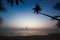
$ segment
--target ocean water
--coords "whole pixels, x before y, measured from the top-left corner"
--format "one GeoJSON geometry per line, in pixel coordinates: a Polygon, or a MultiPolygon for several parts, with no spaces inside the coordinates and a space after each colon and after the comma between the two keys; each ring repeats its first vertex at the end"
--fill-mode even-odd
{"type": "Polygon", "coordinates": [[[60,29],[54,29],[42,30],[38,29],[40,30],[36,29],[25,29],[27,28],[24,29],[20,28],[22,29],[17,29],[5,28],[3,27],[2,29],[0,26],[0,36],[27,36],[40,35],[48,35],[52,33],[60,33],[60,29]]]}
{"type": "Polygon", "coordinates": [[[39,35],[48,35],[48,34],[42,31],[30,30],[8,30],[10,31],[7,30],[5,31],[0,31],[0,35],[5,36],[28,36],[39,35]]]}

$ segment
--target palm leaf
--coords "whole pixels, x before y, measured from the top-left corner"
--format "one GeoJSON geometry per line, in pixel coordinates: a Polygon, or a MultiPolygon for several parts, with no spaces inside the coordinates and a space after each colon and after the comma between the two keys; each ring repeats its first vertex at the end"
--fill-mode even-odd
{"type": "Polygon", "coordinates": [[[56,24],[57,26],[58,29],[60,26],[60,21],[56,24]]]}
{"type": "Polygon", "coordinates": [[[19,4],[18,0],[15,0],[17,6],[19,4]]]}
{"type": "Polygon", "coordinates": [[[60,10],[60,2],[56,3],[56,5],[54,5],[54,8],[58,10],[60,10]]]}
{"type": "Polygon", "coordinates": [[[7,0],[8,4],[9,2],[12,7],[14,2],[13,0],[12,0],[7,0]]]}
{"type": "Polygon", "coordinates": [[[0,0],[0,10],[1,12],[6,11],[8,11],[6,9],[3,5],[2,0],[0,0]]]}
{"type": "Polygon", "coordinates": [[[20,0],[20,2],[24,4],[24,0],[20,0]]]}

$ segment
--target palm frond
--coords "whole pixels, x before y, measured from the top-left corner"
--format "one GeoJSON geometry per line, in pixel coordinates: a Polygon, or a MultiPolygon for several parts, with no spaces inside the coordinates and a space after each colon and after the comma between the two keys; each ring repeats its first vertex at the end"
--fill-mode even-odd
{"type": "Polygon", "coordinates": [[[17,7],[19,3],[19,1],[18,0],[15,0],[17,7]]]}
{"type": "Polygon", "coordinates": [[[21,3],[24,4],[24,0],[20,0],[21,3]]]}
{"type": "Polygon", "coordinates": [[[0,10],[1,12],[6,11],[7,11],[2,2],[2,0],[0,0],[0,10]]]}
{"type": "Polygon", "coordinates": [[[42,9],[41,6],[40,7],[37,3],[35,6],[35,8],[33,8],[34,12],[34,13],[39,14],[40,13],[42,9]]]}
{"type": "Polygon", "coordinates": [[[60,21],[56,24],[57,28],[60,28],[60,21]]]}
{"type": "Polygon", "coordinates": [[[54,7],[56,10],[60,10],[60,2],[56,3],[56,5],[54,5],[54,7]]]}
{"type": "Polygon", "coordinates": [[[11,6],[13,6],[14,0],[7,0],[7,3],[10,3],[11,6]]]}

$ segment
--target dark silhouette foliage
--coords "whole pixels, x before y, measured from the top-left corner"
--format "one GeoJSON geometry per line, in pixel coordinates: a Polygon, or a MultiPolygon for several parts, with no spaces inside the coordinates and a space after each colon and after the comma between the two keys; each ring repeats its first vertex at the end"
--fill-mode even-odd
{"type": "MultiPolygon", "coordinates": [[[[58,21],[58,23],[56,25],[58,29],[60,27],[60,21],[58,21]]],[[[57,19],[58,17],[56,17],[57,19]]],[[[53,19],[54,21],[55,19],[53,19]]],[[[60,19],[59,20],[60,20],[60,19]]]]}
{"type": "Polygon", "coordinates": [[[55,17],[51,16],[47,14],[41,13],[42,8],[37,4],[36,4],[35,8],[33,8],[35,14],[36,11],[36,14],[41,14],[49,17],[58,21],[60,21],[60,20],[55,17]]]}
{"type": "Polygon", "coordinates": [[[57,28],[60,28],[60,21],[56,24],[57,28]]]}
{"type": "Polygon", "coordinates": [[[24,4],[24,0],[20,0],[20,2],[24,4]]]}
{"type": "MultiPolygon", "coordinates": [[[[47,14],[41,13],[42,8],[37,4],[36,4],[35,8],[33,8],[35,14],[36,11],[36,14],[40,14],[51,18],[58,21],[57,25],[56,23],[57,27],[58,29],[60,26],[60,19],[57,18],[60,17],[60,16],[52,16],[47,14]]],[[[57,5],[58,7],[60,3],[57,5]]],[[[59,8],[60,8],[59,6],[58,9],[59,8]]]]}
{"type": "MultiPolygon", "coordinates": [[[[56,5],[54,5],[54,7],[56,10],[60,10],[60,2],[56,3],[56,5]]],[[[60,21],[58,21],[57,25],[56,23],[57,27],[58,29],[60,26],[60,21]]],[[[60,16],[53,16],[56,18],[60,17],[60,16]]]]}
{"type": "Polygon", "coordinates": [[[11,6],[13,6],[13,2],[15,1],[11,0],[7,0],[8,4],[9,2],[11,6]]]}
{"type": "MultiPolygon", "coordinates": [[[[52,16],[55,18],[59,18],[60,16],[52,16]]],[[[50,20],[54,20],[56,19],[52,19],[50,20]]]]}
{"type": "Polygon", "coordinates": [[[20,1],[20,3],[24,4],[24,1],[22,0],[11,0],[7,0],[8,4],[9,2],[12,7],[14,5],[14,1],[15,1],[16,5],[18,6],[19,5],[19,1],[20,1]]]}
{"type": "Polygon", "coordinates": [[[49,14],[39,13],[41,14],[49,17],[55,20],[60,21],[60,20],[55,17],[48,15],[49,14]]]}
{"type": "MultiPolygon", "coordinates": [[[[13,8],[14,2],[15,2],[18,7],[19,3],[19,2],[23,4],[24,4],[24,1],[22,0],[6,0],[8,4],[9,3],[13,8]]],[[[3,2],[4,1],[0,0],[0,11],[3,12],[3,11],[7,11],[7,10],[3,4],[3,2]]]]}
{"type": "Polygon", "coordinates": [[[35,14],[35,11],[37,15],[40,11],[41,12],[42,9],[41,8],[37,3],[35,6],[35,8],[33,8],[35,14]]]}
{"type": "Polygon", "coordinates": [[[2,0],[0,0],[0,10],[1,12],[6,11],[7,11],[2,2],[2,0]]]}
{"type": "Polygon", "coordinates": [[[18,5],[18,3],[19,5],[18,0],[14,0],[16,1],[16,5],[18,5]]]}
{"type": "Polygon", "coordinates": [[[56,5],[54,5],[54,8],[58,10],[60,10],[60,2],[56,3],[56,5]]]}

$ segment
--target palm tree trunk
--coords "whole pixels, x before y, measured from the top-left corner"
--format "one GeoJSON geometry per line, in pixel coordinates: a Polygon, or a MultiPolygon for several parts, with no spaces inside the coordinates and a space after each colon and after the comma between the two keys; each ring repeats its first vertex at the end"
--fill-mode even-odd
{"type": "Polygon", "coordinates": [[[54,19],[58,21],[60,21],[60,20],[54,17],[47,14],[41,13],[39,14],[41,14],[54,19]]]}

